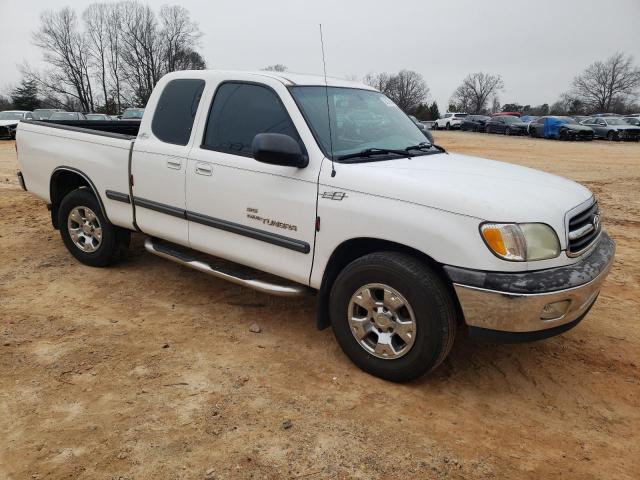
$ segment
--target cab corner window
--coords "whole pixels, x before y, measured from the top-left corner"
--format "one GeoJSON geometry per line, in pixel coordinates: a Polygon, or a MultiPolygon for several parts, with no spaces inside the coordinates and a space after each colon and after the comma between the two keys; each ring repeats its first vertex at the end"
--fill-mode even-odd
{"type": "Polygon", "coordinates": [[[153,134],[160,140],[164,142],[179,145],[188,145],[196,113],[205,84],[204,80],[192,79],[176,79],[167,83],[158,101],[152,123],[153,134]]]}
{"type": "Polygon", "coordinates": [[[221,84],[216,93],[210,111],[202,147],[208,149],[243,156],[251,156],[253,138],[260,133],[277,133],[289,135],[299,143],[301,142],[294,126],[286,110],[275,93],[270,88],[254,84],[231,82],[221,84]]]}

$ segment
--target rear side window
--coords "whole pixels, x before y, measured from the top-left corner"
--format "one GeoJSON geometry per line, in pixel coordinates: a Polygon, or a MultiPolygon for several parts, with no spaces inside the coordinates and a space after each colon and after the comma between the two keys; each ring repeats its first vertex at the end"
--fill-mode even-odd
{"type": "Polygon", "coordinates": [[[157,138],[164,142],[179,145],[186,145],[189,140],[198,106],[205,84],[204,80],[192,79],[177,79],[169,82],[165,87],[158,102],[152,123],[152,131],[157,138]]]}
{"type": "Polygon", "coordinates": [[[286,110],[277,96],[271,89],[260,85],[228,82],[221,85],[216,92],[210,112],[204,139],[202,147],[213,150],[244,156],[252,156],[252,142],[255,136],[260,133],[277,133],[289,135],[301,144],[296,130],[286,110]]]}

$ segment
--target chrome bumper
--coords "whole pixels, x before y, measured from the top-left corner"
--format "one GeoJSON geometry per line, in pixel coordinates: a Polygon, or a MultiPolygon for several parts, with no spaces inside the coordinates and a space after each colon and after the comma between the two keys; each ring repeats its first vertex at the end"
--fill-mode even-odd
{"type": "MultiPolygon", "coordinates": [[[[516,274],[466,271],[455,267],[444,267],[452,280],[467,324],[472,329],[482,329],[495,332],[528,333],[548,330],[549,336],[564,331],[561,327],[579,321],[588,311],[595,301],[602,285],[613,264],[615,249],[615,244],[605,232],[594,250],[579,262],[573,265],[534,272],[516,274]],[[504,287],[498,290],[486,287],[500,285],[504,287]],[[455,280],[467,280],[462,282],[455,280]]],[[[536,338],[544,338],[544,334],[536,338]]]]}

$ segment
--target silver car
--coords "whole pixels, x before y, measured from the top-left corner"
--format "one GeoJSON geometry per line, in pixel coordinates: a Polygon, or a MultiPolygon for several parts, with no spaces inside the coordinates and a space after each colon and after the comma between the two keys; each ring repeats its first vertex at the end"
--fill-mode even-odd
{"type": "Polygon", "coordinates": [[[636,141],[640,140],[640,127],[634,126],[629,124],[619,117],[604,116],[602,117],[591,117],[581,122],[582,125],[589,126],[594,130],[594,134],[596,138],[600,138],[607,139],[611,141],[626,140],[636,141]]]}

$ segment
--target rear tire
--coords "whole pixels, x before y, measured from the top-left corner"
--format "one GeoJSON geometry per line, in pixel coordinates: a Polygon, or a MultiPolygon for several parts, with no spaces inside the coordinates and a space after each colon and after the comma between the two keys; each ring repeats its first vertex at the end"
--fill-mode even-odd
{"type": "Polygon", "coordinates": [[[331,290],[330,297],[330,311],[332,327],[336,338],[344,352],[359,368],[371,374],[390,381],[400,382],[412,380],[434,369],[446,358],[453,344],[456,328],[457,312],[454,300],[448,288],[436,273],[414,257],[396,252],[377,252],[362,257],[352,262],[340,273],[331,290]]]}
{"type": "Polygon", "coordinates": [[[113,264],[119,259],[121,251],[128,245],[130,238],[130,232],[115,226],[108,221],[103,214],[100,204],[94,195],[86,188],[70,191],[63,199],[60,205],[58,215],[58,223],[63,242],[72,255],[83,264],[95,267],[105,267],[113,264]]]}

